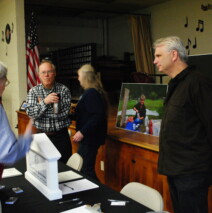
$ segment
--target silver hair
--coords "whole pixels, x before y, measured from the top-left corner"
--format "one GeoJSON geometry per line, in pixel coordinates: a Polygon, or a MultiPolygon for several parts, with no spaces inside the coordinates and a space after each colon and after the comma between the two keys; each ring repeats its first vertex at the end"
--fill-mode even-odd
{"type": "Polygon", "coordinates": [[[176,50],[178,52],[180,59],[186,63],[188,59],[188,57],[186,49],[183,45],[183,44],[180,38],[176,36],[171,36],[167,37],[158,39],[154,42],[154,49],[155,49],[160,46],[165,46],[168,52],[169,51],[176,50]]]}
{"type": "Polygon", "coordinates": [[[50,59],[42,59],[42,60],[39,65],[39,69],[40,71],[40,66],[45,63],[49,63],[54,71],[56,72],[56,67],[50,59]]]}
{"type": "Polygon", "coordinates": [[[7,76],[7,70],[8,72],[6,65],[2,62],[0,60],[0,79],[6,78],[7,76]]]}

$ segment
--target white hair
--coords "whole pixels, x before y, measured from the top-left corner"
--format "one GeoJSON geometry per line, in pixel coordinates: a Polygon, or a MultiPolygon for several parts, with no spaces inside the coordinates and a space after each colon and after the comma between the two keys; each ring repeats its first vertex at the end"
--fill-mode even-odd
{"type": "Polygon", "coordinates": [[[2,62],[0,60],[0,79],[6,78],[7,76],[7,70],[8,72],[6,65],[2,62]]]}
{"type": "Polygon", "coordinates": [[[179,56],[182,61],[187,62],[188,57],[187,52],[180,38],[176,36],[168,36],[170,37],[161,38],[155,41],[154,44],[154,49],[156,49],[156,47],[161,46],[165,46],[168,52],[169,51],[176,50],[178,52],[179,56]]]}

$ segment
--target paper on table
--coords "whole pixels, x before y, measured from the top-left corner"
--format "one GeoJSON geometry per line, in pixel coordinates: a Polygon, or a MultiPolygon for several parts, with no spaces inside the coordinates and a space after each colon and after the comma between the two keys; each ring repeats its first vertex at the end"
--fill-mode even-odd
{"type": "Polygon", "coordinates": [[[77,178],[82,178],[82,176],[72,171],[64,171],[66,172],[62,172],[58,173],[58,178],[59,182],[64,182],[70,180],[79,179],[77,178]]]}
{"type": "Polygon", "coordinates": [[[80,179],[82,180],[78,180],[65,183],[59,184],[59,187],[62,192],[63,195],[68,194],[74,193],[78,192],[92,189],[100,187],[96,184],[95,184],[92,182],[86,179],[80,179]]]}
{"type": "Polygon", "coordinates": [[[89,211],[85,209],[86,205],[82,206],[76,208],[61,212],[62,213],[89,213],[89,211]]]}
{"type": "Polygon", "coordinates": [[[84,205],[76,208],[61,212],[62,213],[101,213],[101,211],[100,211],[95,208],[91,207],[87,205],[84,205]]]}
{"type": "Polygon", "coordinates": [[[15,168],[7,168],[9,169],[4,169],[3,171],[2,178],[6,178],[11,177],[22,175],[22,173],[15,168]]]}

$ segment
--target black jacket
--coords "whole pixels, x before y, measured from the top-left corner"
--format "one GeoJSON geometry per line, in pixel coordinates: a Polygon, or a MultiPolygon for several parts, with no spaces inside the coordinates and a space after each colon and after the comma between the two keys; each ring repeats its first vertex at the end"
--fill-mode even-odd
{"type": "MultiPolygon", "coordinates": [[[[139,102],[133,107],[137,109],[140,117],[144,117],[145,119],[146,115],[146,106],[143,104],[142,106],[140,102],[139,102]]],[[[136,114],[134,117],[135,118],[137,118],[137,111],[136,114]]]]}
{"type": "Polygon", "coordinates": [[[160,135],[159,152],[158,169],[159,173],[167,175],[178,175],[196,173],[207,173],[212,172],[212,83],[198,72],[189,68],[187,68],[170,81],[167,96],[165,102],[165,111],[161,126],[160,135]]]}
{"type": "Polygon", "coordinates": [[[107,122],[106,103],[103,97],[96,89],[92,88],[86,90],[85,91],[78,103],[76,109],[76,130],[81,132],[84,136],[82,143],[84,143],[96,145],[100,145],[105,143],[105,139],[107,131],[107,122]]]}

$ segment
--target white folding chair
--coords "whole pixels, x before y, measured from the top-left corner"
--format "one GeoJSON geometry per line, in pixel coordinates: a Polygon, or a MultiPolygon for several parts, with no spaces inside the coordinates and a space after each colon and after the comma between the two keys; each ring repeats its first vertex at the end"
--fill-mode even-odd
{"type": "Polygon", "coordinates": [[[156,211],[162,211],[163,209],[163,199],[160,193],[156,190],[150,187],[140,183],[136,182],[131,182],[124,186],[120,192],[121,193],[130,198],[153,210],[156,211]]]}
{"type": "Polygon", "coordinates": [[[82,167],[83,163],[83,159],[78,153],[74,153],[74,155],[73,153],[67,162],[66,165],[67,165],[72,168],[78,171],[80,171],[82,167]]]}

